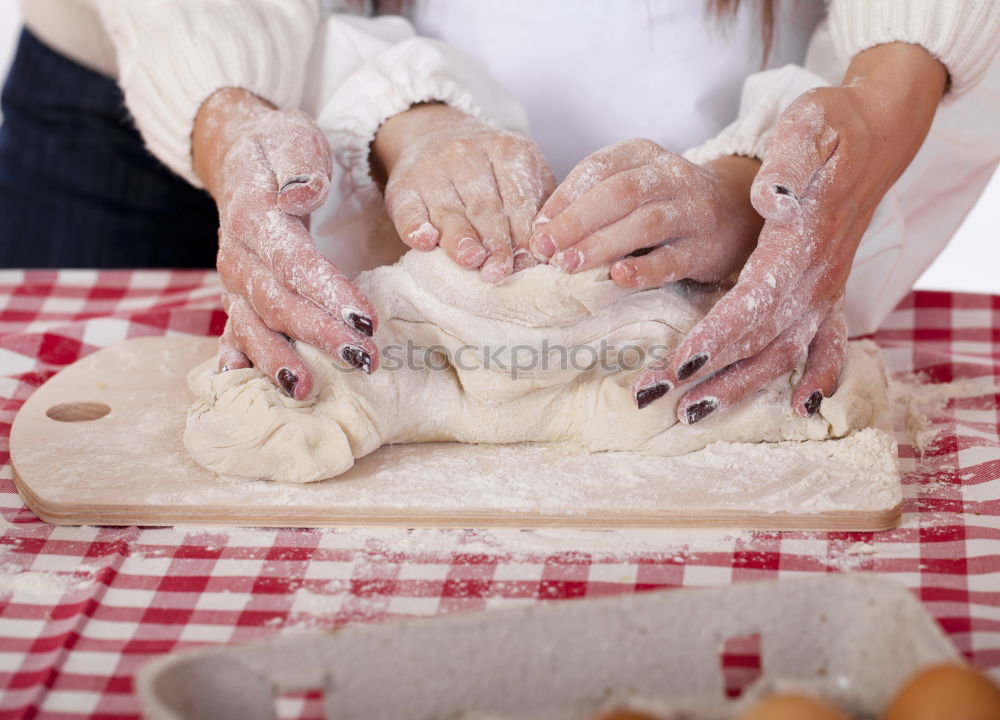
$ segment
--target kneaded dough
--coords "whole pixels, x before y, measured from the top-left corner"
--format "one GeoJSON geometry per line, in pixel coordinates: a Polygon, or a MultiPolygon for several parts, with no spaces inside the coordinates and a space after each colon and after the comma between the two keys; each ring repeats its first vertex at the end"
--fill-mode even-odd
{"type": "Polygon", "coordinates": [[[674,348],[716,299],[718,294],[678,283],[659,289],[636,290],[617,287],[605,268],[569,275],[544,264],[525,270],[494,286],[481,280],[478,272],[461,269],[440,250],[408,252],[397,264],[361,273],[356,282],[377,308],[381,325],[375,339],[382,351],[382,367],[371,376],[352,370],[311,345],[296,344],[314,376],[314,394],[304,402],[288,398],[255,368],[217,373],[214,359],[193,369],[188,382],[198,399],[189,411],[183,442],[197,463],[221,475],[300,483],[335,477],[383,444],[416,442],[511,443],[528,441],[571,444],[588,451],[628,451],[651,455],[672,456],[698,450],[716,441],[747,442],[835,439],[875,423],[885,402],[885,379],[877,349],[871,343],[851,343],[838,391],[810,419],[802,418],[791,409],[790,396],[797,369],[738,406],[688,427],[676,418],[679,389],[639,411],[629,390],[639,368],[623,369],[594,361],[604,347],[674,348]],[[420,359],[430,347],[431,368],[402,363],[408,340],[420,359]]]}

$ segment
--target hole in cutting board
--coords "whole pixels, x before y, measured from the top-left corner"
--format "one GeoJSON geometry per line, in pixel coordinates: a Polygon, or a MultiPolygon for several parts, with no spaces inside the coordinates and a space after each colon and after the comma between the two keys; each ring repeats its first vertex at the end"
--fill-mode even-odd
{"type": "Polygon", "coordinates": [[[746,688],[762,676],[761,655],[761,637],[759,633],[745,635],[730,637],[723,639],[720,656],[720,663],[723,676],[725,680],[726,694],[729,698],[737,698],[741,696],[746,688]]]}
{"type": "Polygon", "coordinates": [[[276,720],[322,720],[326,717],[323,705],[323,691],[319,689],[277,692],[274,697],[276,720]]]}
{"type": "Polygon", "coordinates": [[[111,409],[107,404],[96,402],[79,401],[75,402],[58,404],[46,409],[46,415],[51,419],[62,422],[83,422],[96,420],[110,413],[111,409]]]}

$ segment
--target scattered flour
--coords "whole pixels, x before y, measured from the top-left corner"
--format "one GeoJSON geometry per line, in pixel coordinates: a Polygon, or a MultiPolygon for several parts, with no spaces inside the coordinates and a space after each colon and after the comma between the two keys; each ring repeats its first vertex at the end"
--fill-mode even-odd
{"type": "Polygon", "coordinates": [[[1000,393],[1000,386],[990,377],[958,380],[946,383],[932,383],[924,373],[899,373],[889,380],[888,392],[895,427],[906,431],[914,448],[922,458],[928,449],[932,449],[939,435],[946,428],[935,421],[953,400],[1000,393]]]}
{"type": "Polygon", "coordinates": [[[77,574],[22,570],[10,565],[0,567],[0,598],[9,598],[16,601],[57,602],[63,595],[89,587],[92,583],[92,575],[82,577],[77,574]]]}

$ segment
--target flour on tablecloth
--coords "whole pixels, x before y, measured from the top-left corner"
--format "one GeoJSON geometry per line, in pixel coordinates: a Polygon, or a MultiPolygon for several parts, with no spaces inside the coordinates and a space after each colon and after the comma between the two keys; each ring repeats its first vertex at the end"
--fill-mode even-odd
{"type": "Polygon", "coordinates": [[[65,573],[23,570],[13,565],[0,566],[0,598],[11,598],[16,601],[42,602],[46,601],[57,602],[63,595],[87,588],[93,583],[93,576],[73,573],[65,573]]]}
{"type": "Polygon", "coordinates": [[[926,374],[909,372],[899,374],[889,379],[888,394],[895,427],[906,431],[911,444],[921,457],[934,446],[939,435],[948,428],[941,424],[937,420],[952,400],[1000,393],[1000,387],[992,377],[961,379],[946,383],[929,382],[926,374]]]}

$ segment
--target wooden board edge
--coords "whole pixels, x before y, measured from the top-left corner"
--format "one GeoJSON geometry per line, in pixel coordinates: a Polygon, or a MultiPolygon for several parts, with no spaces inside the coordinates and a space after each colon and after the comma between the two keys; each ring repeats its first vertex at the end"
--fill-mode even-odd
{"type": "MultiPolygon", "coordinates": [[[[740,530],[857,531],[879,532],[897,527],[901,519],[901,502],[889,508],[861,518],[849,511],[830,511],[808,515],[796,515],[784,513],[746,513],[742,511],[698,511],[689,508],[682,512],[638,513],[621,513],[621,521],[616,521],[604,514],[599,516],[583,513],[573,515],[515,512],[507,513],[503,519],[487,518],[471,511],[439,511],[415,517],[396,507],[366,508],[364,513],[354,512],[337,515],[315,515],[312,510],[289,508],[288,513],[277,521],[254,513],[252,508],[238,508],[240,520],[233,522],[234,508],[206,505],[187,508],[182,525],[249,527],[387,527],[513,528],[530,529],[559,528],[585,530],[704,528],[740,530]],[[704,513],[693,519],[689,516],[694,512],[704,513]]],[[[153,506],[136,513],[133,506],[77,506],[71,513],[58,511],[30,490],[13,470],[15,485],[26,506],[42,520],[54,525],[107,525],[112,516],[115,526],[141,526],[160,527],[178,525],[176,507],[159,514],[153,506]]],[[[273,507],[268,514],[273,518],[273,507]]]]}

